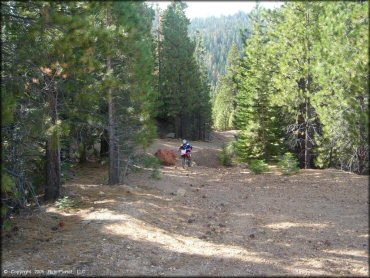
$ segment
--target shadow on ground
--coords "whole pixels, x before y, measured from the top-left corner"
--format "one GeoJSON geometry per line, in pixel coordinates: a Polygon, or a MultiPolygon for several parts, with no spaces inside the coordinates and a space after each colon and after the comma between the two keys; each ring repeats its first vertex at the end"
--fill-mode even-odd
{"type": "Polygon", "coordinates": [[[275,170],[263,175],[254,175],[241,168],[226,168],[214,169],[199,167],[184,170],[178,167],[163,167],[161,180],[151,179],[148,171],[130,175],[127,184],[112,187],[100,184],[107,170],[97,165],[90,165],[81,169],[76,179],[65,186],[66,193],[79,203],[79,207],[68,212],[63,212],[50,205],[45,207],[45,211],[21,216],[14,220],[19,230],[13,237],[3,239],[3,258],[2,271],[14,269],[69,270],[74,274],[95,275],[212,275],[216,276],[251,275],[315,275],[368,276],[368,209],[367,178],[333,170],[308,170],[294,176],[287,177],[278,175],[275,170]],[[57,225],[62,221],[63,227],[57,225]]]}

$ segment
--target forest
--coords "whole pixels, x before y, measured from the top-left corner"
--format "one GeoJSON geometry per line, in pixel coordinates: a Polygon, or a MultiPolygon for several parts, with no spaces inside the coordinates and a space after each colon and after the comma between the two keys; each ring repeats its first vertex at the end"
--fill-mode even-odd
{"type": "Polygon", "coordinates": [[[155,19],[155,11],[144,2],[109,2],[105,3],[85,2],[26,2],[11,1],[0,4],[3,19],[2,34],[2,181],[4,215],[8,214],[6,207],[25,206],[28,197],[37,195],[44,190],[46,200],[56,200],[60,194],[59,190],[63,179],[63,168],[67,169],[71,163],[84,163],[90,149],[102,158],[108,157],[109,184],[116,184],[123,181],[125,168],[138,146],[147,146],[157,135],[157,122],[168,125],[176,132],[176,136],[194,139],[205,139],[210,128],[211,110],[209,99],[209,87],[203,61],[204,55],[202,42],[190,40],[187,33],[189,22],[184,13],[185,3],[174,3],[155,19]],[[152,28],[154,20],[161,20],[156,30],[152,28]],[[100,143],[100,154],[93,147],[100,143]]]}
{"type": "Polygon", "coordinates": [[[280,10],[265,10],[258,7],[249,15],[253,33],[244,41],[243,55],[239,54],[234,43],[228,54],[226,74],[219,78],[213,104],[213,121],[215,129],[224,130],[236,128],[239,132],[234,148],[236,153],[242,160],[259,159],[273,159],[287,151],[293,152],[299,160],[301,168],[318,168],[337,167],[341,169],[361,173],[368,172],[369,167],[368,128],[369,101],[368,88],[369,77],[367,44],[368,46],[368,3],[362,1],[346,3],[304,2],[287,4],[280,10]]]}
{"type": "MultiPolygon", "coordinates": [[[[260,206],[258,194],[265,194],[264,188],[282,187],[274,195],[280,205],[291,204],[294,211],[300,211],[298,192],[313,196],[316,212],[327,206],[320,192],[310,185],[313,180],[328,181],[328,190],[355,199],[347,200],[356,213],[352,221],[343,223],[334,217],[315,225],[314,218],[301,227],[324,227],[336,224],[363,231],[356,216],[363,214],[365,175],[369,175],[369,26],[368,1],[290,1],[276,9],[265,9],[258,4],[250,13],[241,12],[228,16],[188,19],[186,13],[187,3],[173,0],[164,11],[157,5],[142,1],[1,1],[1,137],[2,157],[1,180],[1,229],[16,235],[21,223],[14,216],[31,207],[65,206],[64,201],[75,196],[80,202],[82,211],[91,205],[100,209],[123,210],[124,205],[98,205],[132,195],[133,210],[124,211],[130,225],[124,232],[114,225],[88,232],[105,238],[111,228],[137,243],[146,238],[141,221],[164,226],[147,231],[152,241],[158,236],[158,245],[168,244],[165,252],[193,253],[200,256],[191,258],[193,266],[208,256],[217,257],[220,249],[237,267],[225,273],[239,275],[246,272],[244,263],[251,254],[240,247],[226,247],[239,240],[225,232],[227,225],[236,225],[230,230],[249,242],[255,239],[262,244],[248,246],[262,257],[271,231],[267,230],[269,218],[261,220],[256,216],[266,214],[260,206]],[[175,165],[166,168],[154,154],[159,147],[177,149],[183,139],[190,140],[194,147],[194,165],[189,170],[175,165]],[[296,185],[300,182],[307,186],[282,194],[289,182],[296,185]],[[152,173],[147,180],[142,179],[140,170],[152,173]],[[90,182],[97,185],[87,189],[77,189],[90,182]],[[183,235],[176,229],[185,223],[183,235]],[[289,178],[280,178],[279,168],[289,178]],[[205,211],[199,220],[195,211],[205,211]],[[198,237],[198,229],[209,229],[198,237]],[[190,242],[199,249],[191,249],[186,242],[190,242]],[[250,212],[249,202],[254,205],[255,212],[250,212]],[[81,190],[68,196],[68,190],[81,190]],[[166,228],[177,236],[169,237],[166,228]]],[[[277,273],[329,275],[346,274],[364,275],[365,270],[354,263],[343,274],[340,261],[335,269],[325,266],[323,272],[307,272],[303,266],[298,273],[292,265],[277,269],[270,265],[268,273],[251,258],[254,266],[249,274],[258,275],[277,273]]],[[[143,274],[185,274],[207,275],[219,272],[193,272],[191,267],[180,272],[171,272],[178,261],[168,255],[169,268],[155,270],[160,262],[142,262],[148,269],[143,274]]],[[[52,210],[47,219],[64,219],[51,229],[57,233],[69,221],[81,226],[96,221],[89,218],[82,220],[52,210]]],[[[309,221],[306,213],[299,216],[286,213],[287,221],[295,217],[309,221]]],[[[336,195],[327,202],[333,202],[332,208],[341,202],[336,195]]],[[[120,273],[121,265],[117,265],[107,275],[120,273]]],[[[332,246],[321,237],[317,246],[332,246]]],[[[268,206],[272,197],[268,196],[260,202],[268,206]]],[[[339,207],[334,213],[347,213],[339,207]]],[[[363,244],[360,236],[354,244],[363,244]]],[[[214,261],[215,269],[223,265],[214,261]]],[[[111,220],[121,217],[112,213],[111,220]]],[[[97,249],[94,258],[104,249],[97,249]]],[[[119,257],[115,262],[129,260],[119,257]]],[[[322,258],[329,256],[322,250],[322,258]]],[[[91,274],[100,275],[99,269],[91,274]]]]}

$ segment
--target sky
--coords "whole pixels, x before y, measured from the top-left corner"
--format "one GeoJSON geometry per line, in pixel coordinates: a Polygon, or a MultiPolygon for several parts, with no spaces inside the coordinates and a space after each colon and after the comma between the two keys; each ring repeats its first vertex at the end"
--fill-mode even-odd
{"type": "MultiPolygon", "coordinates": [[[[233,15],[239,11],[243,11],[247,13],[251,11],[255,7],[256,3],[255,1],[194,1],[185,1],[188,6],[185,12],[188,18],[192,19],[196,17],[205,17],[227,15],[233,15]]],[[[260,5],[264,7],[269,9],[281,6],[284,2],[274,1],[260,1],[260,5]]],[[[171,1],[159,1],[154,3],[158,3],[160,8],[164,10],[171,1]]]]}

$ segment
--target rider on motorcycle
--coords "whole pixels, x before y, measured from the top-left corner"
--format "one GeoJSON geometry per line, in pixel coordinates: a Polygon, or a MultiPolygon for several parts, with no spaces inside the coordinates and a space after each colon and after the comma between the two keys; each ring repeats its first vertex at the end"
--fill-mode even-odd
{"type": "Polygon", "coordinates": [[[186,156],[190,157],[190,153],[192,149],[192,146],[188,143],[186,139],[183,139],[183,143],[179,148],[179,149],[181,152],[181,156],[186,156]]]}

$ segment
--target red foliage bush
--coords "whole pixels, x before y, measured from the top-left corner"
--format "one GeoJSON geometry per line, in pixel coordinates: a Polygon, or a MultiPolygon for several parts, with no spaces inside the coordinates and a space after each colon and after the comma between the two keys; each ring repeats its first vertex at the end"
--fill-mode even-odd
{"type": "Polygon", "coordinates": [[[154,155],[159,158],[159,160],[162,162],[160,163],[167,166],[171,166],[176,164],[176,154],[174,151],[162,149],[158,149],[156,153],[154,155]]]}

